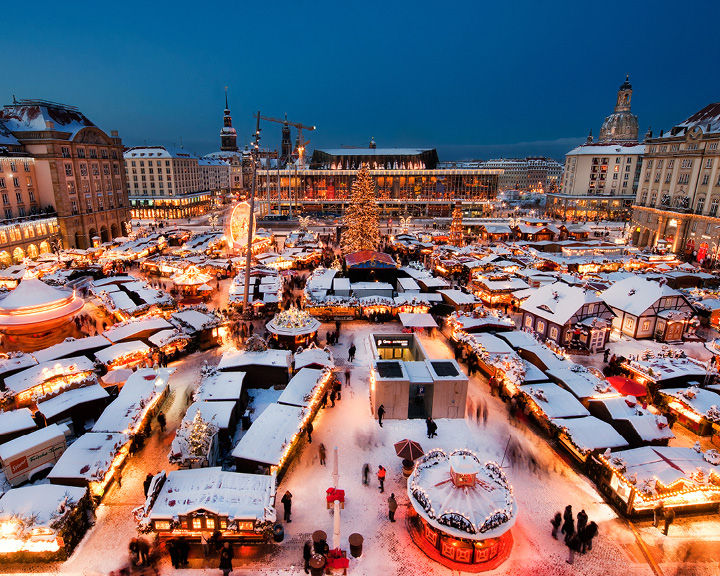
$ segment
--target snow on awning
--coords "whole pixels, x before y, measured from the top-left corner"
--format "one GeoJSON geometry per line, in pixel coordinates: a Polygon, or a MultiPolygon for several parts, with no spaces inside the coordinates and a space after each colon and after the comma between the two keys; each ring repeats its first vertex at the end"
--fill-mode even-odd
{"type": "Polygon", "coordinates": [[[109,395],[106,390],[96,383],[91,385],[73,389],[62,393],[44,402],[38,402],[37,406],[39,411],[44,415],[46,419],[51,419],[83,404],[107,398],[109,395]]]}
{"type": "Polygon", "coordinates": [[[271,466],[279,466],[288,442],[292,442],[293,437],[301,433],[304,419],[304,409],[300,407],[274,403],[268,406],[252,424],[250,428],[232,451],[232,457],[271,466]]]}
{"type": "Polygon", "coordinates": [[[109,347],[96,353],[95,354],[96,359],[103,364],[108,365],[125,356],[140,354],[149,354],[150,348],[144,342],[137,340],[134,341],[122,342],[109,347]]]}
{"type": "Polygon", "coordinates": [[[438,326],[431,314],[427,313],[400,313],[399,316],[402,325],[407,328],[437,328],[438,326]]]}

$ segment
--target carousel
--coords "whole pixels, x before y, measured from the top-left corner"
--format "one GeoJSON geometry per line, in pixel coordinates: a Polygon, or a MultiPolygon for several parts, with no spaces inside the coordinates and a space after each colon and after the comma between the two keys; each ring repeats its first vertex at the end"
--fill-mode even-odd
{"type": "Polygon", "coordinates": [[[408,528],[414,542],[430,558],[452,569],[469,572],[477,572],[495,569],[509,557],[513,541],[510,530],[516,520],[517,508],[511,487],[500,467],[494,462],[483,463],[472,451],[461,449],[448,453],[436,448],[419,459],[408,481],[408,491],[411,507],[408,516],[408,528]]]}
{"type": "Polygon", "coordinates": [[[25,277],[11,293],[0,301],[0,332],[6,336],[5,348],[26,351],[32,351],[48,347],[62,341],[73,334],[71,320],[84,307],[84,301],[74,293],[52,287],[38,279],[33,277],[25,277]]]}
{"type": "Polygon", "coordinates": [[[202,271],[193,265],[182,272],[174,274],[171,279],[176,288],[178,288],[184,297],[192,297],[207,298],[212,291],[210,284],[213,279],[212,275],[202,271]]]}
{"type": "Polygon", "coordinates": [[[273,338],[281,348],[289,349],[294,351],[300,346],[305,347],[316,338],[317,332],[320,327],[321,323],[306,311],[292,306],[291,307],[276,314],[275,317],[266,324],[266,328],[273,338]]]}

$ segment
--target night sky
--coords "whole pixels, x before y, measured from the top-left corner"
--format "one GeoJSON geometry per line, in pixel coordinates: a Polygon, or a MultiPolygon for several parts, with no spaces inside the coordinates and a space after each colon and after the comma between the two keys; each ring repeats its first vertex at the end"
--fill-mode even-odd
{"type": "MultiPolygon", "coordinates": [[[[43,98],[75,105],[104,130],[118,129],[126,145],[182,143],[189,150],[202,154],[218,149],[225,85],[229,86],[231,107],[240,145],[250,139],[254,111],[318,126],[309,147],[365,146],[372,136],[380,146],[436,146],[441,160],[546,154],[560,159],[592,129],[596,135],[604,117],[612,111],[617,89],[628,73],[634,88],[633,112],[638,115],[642,134],[652,125],[655,132],[671,127],[710,102],[720,101],[719,49],[715,29],[720,19],[720,2],[502,2],[352,2],[233,2],[63,3],[39,1],[12,11],[0,35],[3,48],[1,103],[11,103],[12,97],[43,98]]],[[[274,148],[279,145],[279,126],[265,123],[262,144],[274,148]]]]}

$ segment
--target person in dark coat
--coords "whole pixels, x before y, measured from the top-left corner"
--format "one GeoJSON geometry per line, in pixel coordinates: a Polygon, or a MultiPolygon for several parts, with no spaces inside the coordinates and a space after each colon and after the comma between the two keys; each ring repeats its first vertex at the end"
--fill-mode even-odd
{"type": "Polygon", "coordinates": [[[553,528],[552,531],[552,537],[557,540],[557,535],[558,529],[559,529],[562,522],[562,517],[560,512],[557,512],[554,517],[551,521],[551,524],[553,528]]]}
{"type": "Polygon", "coordinates": [[[308,442],[312,444],[312,433],[314,429],[312,423],[313,422],[308,422],[307,426],[306,427],[306,431],[308,438],[308,442]]]}
{"type": "Polygon", "coordinates": [[[370,467],[368,463],[365,463],[362,470],[362,481],[363,485],[369,485],[369,479],[370,467]]]}
{"type": "Polygon", "coordinates": [[[335,403],[337,395],[335,388],[333,388],[330,393],[330,396],[329,396],[331,403],[331,407],[335,407],[335,403]]]}
{"type": "Polygon", "coordinates": [[[398,507],[397,501],[396,501],[394,493],[392,493],[388,499],[388,513],[390,522],[395,522],[395,514],[398,507]]]}
{"type": "Polygon", "coordinates": [[[312,550],[312,545],[311,541],[307,540],[304,545],[303,552],[304,568],[305,574],[309,573],[309,562],[312,556],[313,551],[312,550]]]}
{"type": "Polygon", "coordinates": [[[564,521],[561,529],[561,533],[565,535],[565,543],[567,544],[575,532],[574,518],[573,517],[571,506],[567,506],[563,515],[564,521]]]}
{"type": "Polygon", "coordinates": [[[281,500],[284,508],[284,521],[290,523],[291,521],[292,494],[288,491],[286,491],[281,500]]]}
{"type": "Polygon", "coordinates": [[[219,569],[223,572],[223,576],[228,576],[233,569],[232,564],[233,555],[233,551],[231,546],[229,542],[225,542],[221,550],[220,554],[220,558],[219,569]]]}
{"type": "Polygon", "coordinates": [[[145,480],[143,482],[144,494],[146,498],[148,494],[151,483],[153,478],[152,474],[148,473],[146,476],[145,480]]]}
{"type": "Polygon", "coordinates": [[[136,541],[137,552],[140,565],[147,565],[149,558],[150,547],[147,541],[143,538],[137,538],[136,541]]]}
{"type": "Polygon", "coordinates": [[[585,553],[586,550],[592,550],[592,542],[593,538],[597,535],[598,529],[597,525],[594,521],[590,521],[581,534],[581,553],[585,553]]]}
{"type": "Polygon", "coordinates": [[[179,557],[177,547],[177,543],[175,539],[169,539],[166,544],[166,549],[170,557],[173,568],[178,569],[180,566],[179,557]]]}
{"type": "Polygon", "coordinates": [[[162,433],[164,433],[166,428],[166,417],[165,415],[162,411],[158,413],[157,418],[158,423],[160,427],[162,433]]]}
{"type": "Polygon", "coordinates": [[[438,427],[436,422],[432,419],[430,419],[430,438],[434,438],[437,434],[437,429],[438,427]]]}
{"type": "Polygon", "coordinates": [[[185,538],[181,536],[177,541],[178,560],[181,567],[185,567],[189,565],[188,564],[189,544],[185,538]]]}
{"type": "Polygon", "coordinates": [[[579,536],[576,532],[566,541],[569,551],[569,558],[565,561],[569,564],[573,564],[574,562],[575,553],[580,551],[580,540],[579,536]]]}
{"type": "Polygon", "coordinates": [[[665,512],[664,517],[664,528],[663,533],[666,537],[668,535],[668,531],[670,526],[673,522],[675,518],[675,513],[672,508],[668,508],[665,512]]]}
{"type": "Polygon", "coordinates": [[[576,530],[578,534],[581,534],[587,525],[588,519],[587,513],[583,509],[578,513],[577,518],[577,525],[576,530]]]}
{"type": "Polygon", "coordinates": [[[382,426],[382,422],[385,412],[384,404],[383,406],[382,403],[379,407],[377,412],[378,416],[378,421],[381,428],[382,426]]]}
{"type": "Polygon", "coordinates": [[[431,438],[431,421],[430,417],[427,417],[426,420],[426,428],[427,438],[431,438]]]}
{"type": "Polygon", "coordinates": [[[355,357],[356,349],[354,342],[349,348],[348,353],[348,360],[349,362],[353,362],[355,357]]]}
{"type": "Polygon", "coordinates": [[[327,465],[326,464],[326,449],[323,443],[322,442],[319,446],[319,452],[320,464],[323,466],[327,465]]]}

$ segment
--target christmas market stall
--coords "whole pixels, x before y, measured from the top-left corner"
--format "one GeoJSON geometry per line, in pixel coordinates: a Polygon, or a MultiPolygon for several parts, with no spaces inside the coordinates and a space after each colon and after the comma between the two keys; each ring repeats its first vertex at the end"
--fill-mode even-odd
{"type": "Polygon", "coordinates": [[[83,537],[90,525],[89,516],[92,507],[87,488],[64,486],[57,486],[44,484],[11,489],[0,497],[0,565],[21,562],[35,563],[62,560],[66,559],[83,537]]]}
{"type": "Polygon", "coordinates": [[[40,363],[5,378],[6,395],[14,399],[15,407],[33,406],[37,401],[56,395],[64,390],[82,386],[87,383],[95,382],[94,363],[84,356],[79,356],[40,363]]]}
{"type": "Polygon", "coordinates": [[[558,437],[561,446],[566,449],[569,454],[580,463],[585,464],[590,456],[599,454],[608,449],[620,449],[628,447],[626,440],[609,424],[591,415],[577,418],[561,418],[553,419],[552,424],[560,430],[558,437]]]}
{"type": "Polygon", "coordinates": [[[653,392],[659,389],[687,386],[692,382],[704,382],[707,374],[711,372],[708,366],[696,360],[685,357],[682,352],[672,352],[668,350],[666,353],[654,354],[648,351],[636,357],[630,357],[621,363],[621,367],[635,380],[653,392]]]}
{"type": "Polygon", "coordinates": [[[713,391],[693,385],[686,388],[670,388],[661,390],[659,396],[670,411],[677,416],[678,422],[696,434],[703,436],[713,435],[713,429],[720,430],[720,394],[713,391]]]}
{"type": "Polygon", "coordinates": [[[556,384],[549,382],[526,384],[518,387],[521,397],[529,408],[531,417],[548,433],[553,434],[556,430],[553,423],[555,418],[574,418],[591,415],[588,411],[573,395],[556,384]]]}
{"type": "Polygon", "coordinates": [[[141,532],[155,532],[161,541],[182,537],[193,543],[200,543],[203,534],[220,532],[220,541],[242,544],[263,543],[269,541],[276,520],[275,503],[275,477],[270,475],[247,474],[225,471],[218,467],[189,470],[178,470],[156,476],[144,505],[135,511],[141,532]]]}
{"type": "Polygon", "coordinates": [[[84,355],[90,359],[94,359],[94,353],[108,347],[111,343],[107,338],[102,335],[96,335],[77,339],[70,337],[59,343],[44,349],[33,352],[33,355],[39,363],[62,359],[74,356],[84,355]]]}
{"type": "Polygon", "coordinates": [[[88,432],[80,437],[68,447],[48,475],[51,484],[84,487],[89,488],[91,496],[99,501],[114,478],[120,471],[128,455],[130,442],[128,434],[118,433],[104,433],[88,432]]]}
{"type": "Polygon", "coordinates": [[[313,368],[327,368],[331,369],[335,367],[332,351],[329,347],[324,348],[320,348],[312,344],[306,348],[298,348],[293,357],[293,367],[296,372],[306,367],[313,368]]]}
{"type": "Polygon", "coordinates": [[[652,444],[657,445],[666,445],[674,436],[665,417],[653,406],[643,406],[633,397],[616,395],[612,397],[589,399],[589,409],[591,414],[611,424],[627,441],[631,448],[652,444]]]}
{"type": "Polygon", "coordinates": [[[191,341],[191,337],[183,331],[178,329],[168,329],[159,331],[148,338],[148,342],[162,354],[167,360],[173,360],[186,351],[191,341]]]}
{"type": "Polygon", "coordinates": [[[700,448],[659,446],[646,446],[627,450],[607,452],[594,458],[593,476],[599,488],[621,512],[629,516],[649,515],[660,506],[680,512],[714,512],[720,503],[720,454],[715,449],[703,452],[700,448]]]}
{"type": "Polygon", "coordinates": [[[510,531],[516,519],[517,509],[512,488],[500,466],[493,462],[482,463],[476,454],[468,450],[458,450],[448,453],[436,448],[419,459],[407,483],[410,502],[408,526],[413,541],[432,559],[453,570],[475,572],[494,569],[508,558],[513,541],[510,531]]]}
{"type": "Polygon", "coordinates": [[[246,345],[252,349],[240,350],[230,350],[224,353],[218,365],[218,370],[222,372],[241,371],[246,373],[245,388],[268,388],[273,387],[280,388],[285,386],[289,379],[293,354],[288,350],[282,350],[268,349],[261,337],[254,337],[248,339],[246,345]]]}
{"type": "Polygon", "coordinates": [[[37,402],[37,409],[46,423],[56,422],[72,424],[72,432],[78,436],[84,433],[87,424],[93,421],[103,412],[109,401],[109,393],[95,381],[66,390],[45,400],[37,402]]]}
{"type": "Polygon", "coordinates": [[[273,403],[268,406],[253,423],[232,451],[232,455],[235,460],[237,472],[256,472],[260,470],[264,473],[276,474],[281,477],[289,460],[296,452],[306,426],[318,406],[313,406],[312,410],[284,404],[273,403]]]}
{"type": "Polygon", "coordinates": [[[147,343],[149,338],[160,331],[174,328],[174,326],[164,318],[160,316],[144,316],[146,317],[131,320],[112,326],[103,333],[104,337],[114,344],[127,341],[136,340],[141,340],[147,343]]]}
{"type": "Polygon", "coordinates": [[[280,404],[284,404],[306,408],[317,404],[324,394],[328,393],[330,385],[333,380],[333,374],[331,370],[325,369],[303,368],[296,373],[282,392],[277,401],[280,404]]]}
{"type": "Polygon", "coordinates": [[[139,340],[126,341],[115,344],[96,353],[95,357],[98,362],[103,365],[109,370],[123,368],[133,368],[139,366],[145,365],[150,361],[150,346],[139,340]]]}
{"type": "Polygon", "coordinates": [[[196,390],[194,396],[194,401],[228,401],[236,404],[236,413],[241,413],[247,405],[248,401],[248,396],[247,391],[244,386],[245,372],[220,372],[214,369],[210,369],[204,373],[200,385],[196,390]]]}
{"type": "Polygon", "coordinates": [[[457,312],[462,311],[469,312],[482,304],[473,294],[470,294],[458,289],[445,289],[437,291],[443,296],[445,303],[452,307],[457,312]]]}
{"type": "Polygon", "coordinates": [[[67,427],[52,424],[0,445],[0,465],[5,476],[5,480],[12,486],[17,486],[29,481],[34,481],[43,477],[43,474],[51,469],[66,448],[66,439],[67,427]]]}
{"type": "Polygon", "coordinates": [[[306,346],[316,339],[318,330],[321,323],[305,310],[292,306],[276,314],[275,317],[266,324],[266,328],[278,346],[285,349],[294,350],[301,346],[306,346]]]}
{"type": "Polygon", "coordinates": [[[442,294],[430,293],[400,292],[393,298],[394,304],[394,311],[396,314],[403,313],[427,313],[436,305],[443,301],[442,294]]]}
{"type": "Polygon", "coordinates": [[[31,353],[15,352],[9,352],[5,358],[0,358],[0,390],[5,389],[5,379],[10,376],[38,364],[38,360],[31,353]]]}
{"type": "MultiPolygon", "coordinates": [[[[169,462],[183,469],[190,469],[216,466],[220,460],[220,441],[218,435],[219,427],[213,420],[215,413],[205,418],[201,411],[202,405],[210,404],[206,402],[201,402],[191,405],[195,407],[192,416],[185,415],[173,439],[168,457],[169,462]]],[[[216,402],[224,406],[226,412],[228,409],[228,402],[216,402]]]]}
{"type": "Polygon", "coordinates": [[[0,445],[33,431],[36,427],[32,412],[27,408],[21,408],[16,410],[0,411],[0,445]]]}
{"type": "Polygon", "coordinates": [[[469,312],[455,312],[447,317],[446,322],[449,332],[449,337],[453,340],[457,340],[458,333],[475,333],[493,331],[506,331],[515,329],[515,325],[512,319],[498,311],[494,310],[489,310],[481,307],[469,312]]]}
{"type": "Polygon", "coordinates": [[[209,286],[214,279],[212,275],[201,271],[197,266],[192,265],[182,272],[174,274],[171,278],[174,285],[185,298],[192,298],[196,297],[205,298],[209,297],[211,291],[200,291],[201,287],[205,286],[209,286]]]}
{"type": "Polygon", "coordinates": [[[218,315],[204,307],[186,307],[179,311],[172,314],[170,320],[174,325],[185,333],[191,336],[193,343],[203,350],[213,347],[221,343],[227,331],[226,324],[218,315]]]}

